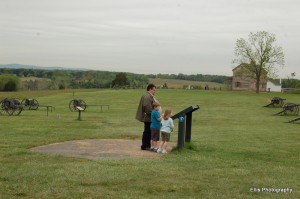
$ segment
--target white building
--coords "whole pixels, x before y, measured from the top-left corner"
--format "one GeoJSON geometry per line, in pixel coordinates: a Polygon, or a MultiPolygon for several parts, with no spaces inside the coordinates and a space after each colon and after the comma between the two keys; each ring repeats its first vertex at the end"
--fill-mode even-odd
{"type": "Polygon", "coordinates": [[[272,92],[281,92],[281,79],[279,80],[268,80],[267,83],[267,87],[266,85],[267,91],[272,92]]]}

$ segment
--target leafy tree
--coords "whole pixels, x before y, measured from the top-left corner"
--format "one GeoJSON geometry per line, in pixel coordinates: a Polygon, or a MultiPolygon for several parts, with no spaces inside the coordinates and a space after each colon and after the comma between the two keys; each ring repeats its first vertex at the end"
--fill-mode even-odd
{"type": "Polygon", "coordinates": [[[127,74],[122,72],[121,73],[117,73],[115,78],[112,82],[112,87],[124,87],[129,86],[129,82],[127,78],[127,74]]]}
{"type": "Polygon", "coordinates": [[[235,52],[235,58],[232,63],[244,64],[243,71],[244,75],[246,75],[256,80],[256,93],[259,93],[259,89],[260,81],[264,74],[270,77],[276,77],[277,70],[276,66],[283,67],[284,65],[284,55],[282,47],[274,45],[276,39],[275,35],[265,31],[260,31],[256,33],[250,33],[247,42],[245,39],[241,38],[236,41],[235,52]]]}
{"type": "Polygon", "coordinates": [[[15,76],[11,75],[0,75],[0,91],[17,91],[19,86],[19,78],[15,76]]]}
{"type": "Polygon", "coordinates": [[[54,73],[52,79],[52,87],[56,89],[58,88],[59,89],[64,89],[68,88],[69,85],[71,81],[71,77],[70,76],[69,71],[59,70],[54,70],[54,73]]]}
{"type": "Polygon", "coordinates": [[[146,75],[138,74],[128,73],[127,76],[131,88],[144,88],[149,84],[149,80],[147,76],[146,75]]]}

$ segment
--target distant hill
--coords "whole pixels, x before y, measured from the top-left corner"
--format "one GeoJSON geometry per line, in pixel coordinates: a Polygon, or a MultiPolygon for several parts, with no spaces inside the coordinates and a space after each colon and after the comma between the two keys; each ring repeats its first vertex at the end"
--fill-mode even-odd
{"type": "Polygon", "coordinates": [[[87,71],[92,69],[78,68],[68,68],[59,66],[47,67],[31,65],[15,64],[0,64],[0,68],[4,68],[17,69],[22,69],[20,68],[29,69],[46,70],[70,70],[87,71]]]}

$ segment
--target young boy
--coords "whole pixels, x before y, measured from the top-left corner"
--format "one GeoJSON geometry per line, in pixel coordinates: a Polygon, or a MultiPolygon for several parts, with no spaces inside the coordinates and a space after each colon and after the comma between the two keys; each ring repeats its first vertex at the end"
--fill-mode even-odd
{"type": "Polygon", "coordinates": [[[159,141],[159,137],[161,125],[160,120],[161,122],[162,117],[159,112],[160,108],[160,104],[157,102],[153,102],[153,109],[151,113],[151,126],[150,124],[151,132],[151,150],[155,152],[157,152],[157,141],[159,141]]]}

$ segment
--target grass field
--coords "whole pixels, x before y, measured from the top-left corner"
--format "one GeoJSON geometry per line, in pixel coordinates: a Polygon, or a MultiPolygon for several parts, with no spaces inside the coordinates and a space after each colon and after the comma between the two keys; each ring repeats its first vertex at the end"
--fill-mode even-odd
{"type": "MultiPolygon", "coordinates": [[[[41,105],[51,105],[56,108],[47,117],[45,108],[41,108],[35,111],[24,110],[19,116],[0,116],[0,199],[24,198],[28,199],[63,198],[215,198],[300,198],[300,138],[299,134],[300,122],[292,124],[283,123],[296,116],[272,116],[281,108],[269,108],[261,107],[267,104],[269,99],[276,96],[286,98],[286,102],[300,103],[300,94],[234,92],[224,91],[211,91],[181,90],[171,89],[157,90],[157,97],[161,103],[163,108],[171,107],[175,113],[191,105],[199,105],[200,109],[193,113],[192,140],[181,152],[176,150],[159,158],[121,159],[105,159],[93,160],[35,153],[30,150],[32,147],[69,140],[114,138],[123,139],[141,139],[142,124],[134,119],[138,101],[145,90],[112,90],[77,90],[0,93],[0,97],[31,98],[37,99],[41,105]],[[77,120],[77,113],[71,112],[68,108],[69,101],[74,98],[82,99],[88,104],[109,104],[110,108],[101,112],[99,107],[89,107],[82,114],[82,121],[77,120]],[[277,191],[281,188],[290,188],[293,192],[279,193],[270,192],[263,188],[273,188],[277,191]]],[[[175,143],[177,138],[177,127],[171,138],[175,143]]],[[[179,123],[175,122],[176,128],[179,123]]]]}

